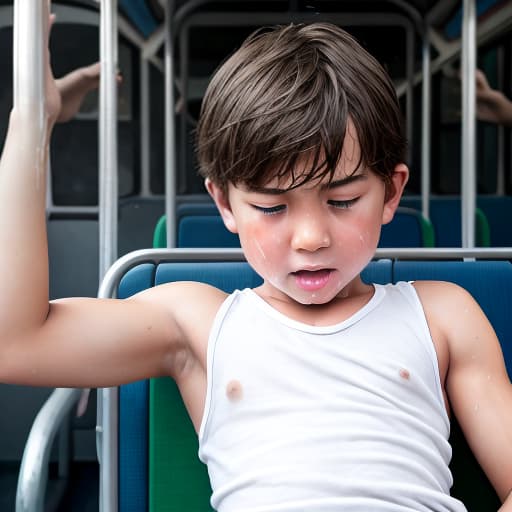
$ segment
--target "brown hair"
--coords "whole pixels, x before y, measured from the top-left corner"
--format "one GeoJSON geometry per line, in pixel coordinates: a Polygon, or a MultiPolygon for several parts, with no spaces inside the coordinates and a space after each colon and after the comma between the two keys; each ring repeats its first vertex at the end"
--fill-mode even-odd
{"type": "Polygon", "coordinates": [[[327,23],[282,26],[256,31],[243,44],[220,68],[211,81],[203,100],[197,132],[197,152],[201,175],[208,178],[224,189],[229,182],[259,187],[274,178],[280,180],[292,177],[292,187],[328,175],[331,179],[342,152],[348,118],[353,122],[361,149],[360,164],[370,168],[387,182],[397,164],[404,161],[406,142],[403,134],[402,117],[392,82],[380,64],[347,33],[338,27],[327,23]],[[306,155],[312,163],[309,170],[297,172],[296,165],[306,155]]]}

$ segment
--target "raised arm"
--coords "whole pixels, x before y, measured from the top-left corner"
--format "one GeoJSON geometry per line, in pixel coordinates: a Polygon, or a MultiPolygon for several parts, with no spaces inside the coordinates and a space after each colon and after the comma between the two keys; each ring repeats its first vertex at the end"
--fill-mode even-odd
{"type": "Polygon", "coordinates": [[[480,70],[476,70],[476,87],[477,109],[477,115],[478,119],[498,124],[502,124],[506,126],[512,126],[512,101],[506,97],[504,93],[498,90],[491,88],[484,73],[480,70]]]}
{"type": "Polygon", "coordinates": [[[48,303],[48,255],[45,216],[45,193],[48,145],[54,123],[60,113],[61,99],[51,72],[47,55],[46,100],[44,105],[21,102],[12,111],[0,166],[0,283],[0,382],[52,386],[92,387],[109,386],[155,375],[171,375],[179,380],[185,370],[202,366],[191,364],[203,357],[209,324],[222,297],[221,292],[195,284],[176,284],[155,288],[128,300],[64,299],[48,303]],[[213,300],[194,304],[195,319],[185,305],[196,301],[198,293],[213,300]],[[41,109],[45,120],[44,126],[39,125],[41,109]],[[197,316],[205,321],[199,326],[195,325],[197,316]]]}
{"type": "Polygon", "coordinates": [[[18,97],[10,116],[7,134],[0,163],[0,242],[3,249],[0,259],[0,279],[2,280],[0,322],[2,333],[8,335],[22,325],[29,328],[44,321],[48,313],[48,268],[45,217],[45,190],[48,154],[48,143],[54,123],[60,111],[61,101],[49,65],[49,55],[46,51],[46,103],[42,104],[33,98],[18,97]]]}

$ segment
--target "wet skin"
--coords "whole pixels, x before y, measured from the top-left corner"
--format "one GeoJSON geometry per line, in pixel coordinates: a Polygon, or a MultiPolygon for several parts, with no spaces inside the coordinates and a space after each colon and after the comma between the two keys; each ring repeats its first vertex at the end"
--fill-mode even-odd
{"type": "MultiPolygon", "coordinates": [[[[344,153],[332,180],[312,181],[290,190],[290,182],[280,183],[274,180],[257,189],[250,189],[246,186],[229,184],[226,197],[211,181],[206,184],[215,200],[228,229],[238,234],[248,262],[265,281],[255,292],[277,309],[292,318],[314,324],[329,324],[339,320],[340,299],[354,298],[353,308],[347,300],[342,301],[348,306],[347,316],[368,301],[373,293],[373,287],[364,284],[358,276],[373,256],[378,243],[382,224],[391,221],[409,173],[405,165],[397,165],[392,176],[393,187],[387,187],[382,179],[369,169],[359,168],[354,172],[359,158],[357,140],[354,136],[346,138],[344,153]]],[[[306,157],[303,162],[306,171],[308,162],[306,157]]]]}

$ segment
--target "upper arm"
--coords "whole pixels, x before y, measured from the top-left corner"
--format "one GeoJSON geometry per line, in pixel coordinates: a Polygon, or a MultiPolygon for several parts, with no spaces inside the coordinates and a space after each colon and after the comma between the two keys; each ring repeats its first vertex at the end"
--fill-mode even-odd
{"type": "Polygon", "coordinates": [[[182,318],[184,314],[182,297],[184,288],[180,282],[150,289],[126,300],[78,298],[52,301],[47,319],[43,324],[18,335],[17,339],[8,340],[2,344],[0,381],[32,385],[83,387],[104,387],[155,376],[178,372],[175,362],[183,362],[192,353],[182,318]]]}
{"type": "Polygon", "coordinates": [[[432,289],[432,295],[436,295],[436,303],[432,305],[434,299],[426,291],[427,308],[430,312],[431,320],[445,339],[449,357],[446,379],[446,388],[451,406],[459,422],[471,449],[500,497],[504,499],[512,488],[512,387],[505,366],[500,344],[490,323],[479,306],[467,291],[450,283],[436,283],[432,289]]]}

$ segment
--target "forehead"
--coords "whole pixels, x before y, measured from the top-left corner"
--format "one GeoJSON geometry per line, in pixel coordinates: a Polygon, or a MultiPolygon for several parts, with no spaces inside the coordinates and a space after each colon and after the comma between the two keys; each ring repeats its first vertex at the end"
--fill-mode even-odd
{"type": "Polygon", "coordinates": [[[352,122],[349,121],[344,138],[342,152],[334,170],[329,173],[325,165],[320,167],[316,173],[312,174],[311,170],[321,162],[325,162],[322,150],[318,151],[314,149],[305,152],[297,158],[294,168],[290,169],[288,173],[280,177],[271,177],[264,185],[264,187],[284,189],[292,188],[298,184],[302,183],[306,186],[314,187],[326,184],[330,182],[342,180],[350,176],[361,174],[366,174],[367,170],[364,166],[361,160],[361,151],[356,130],[352,122]]]}

